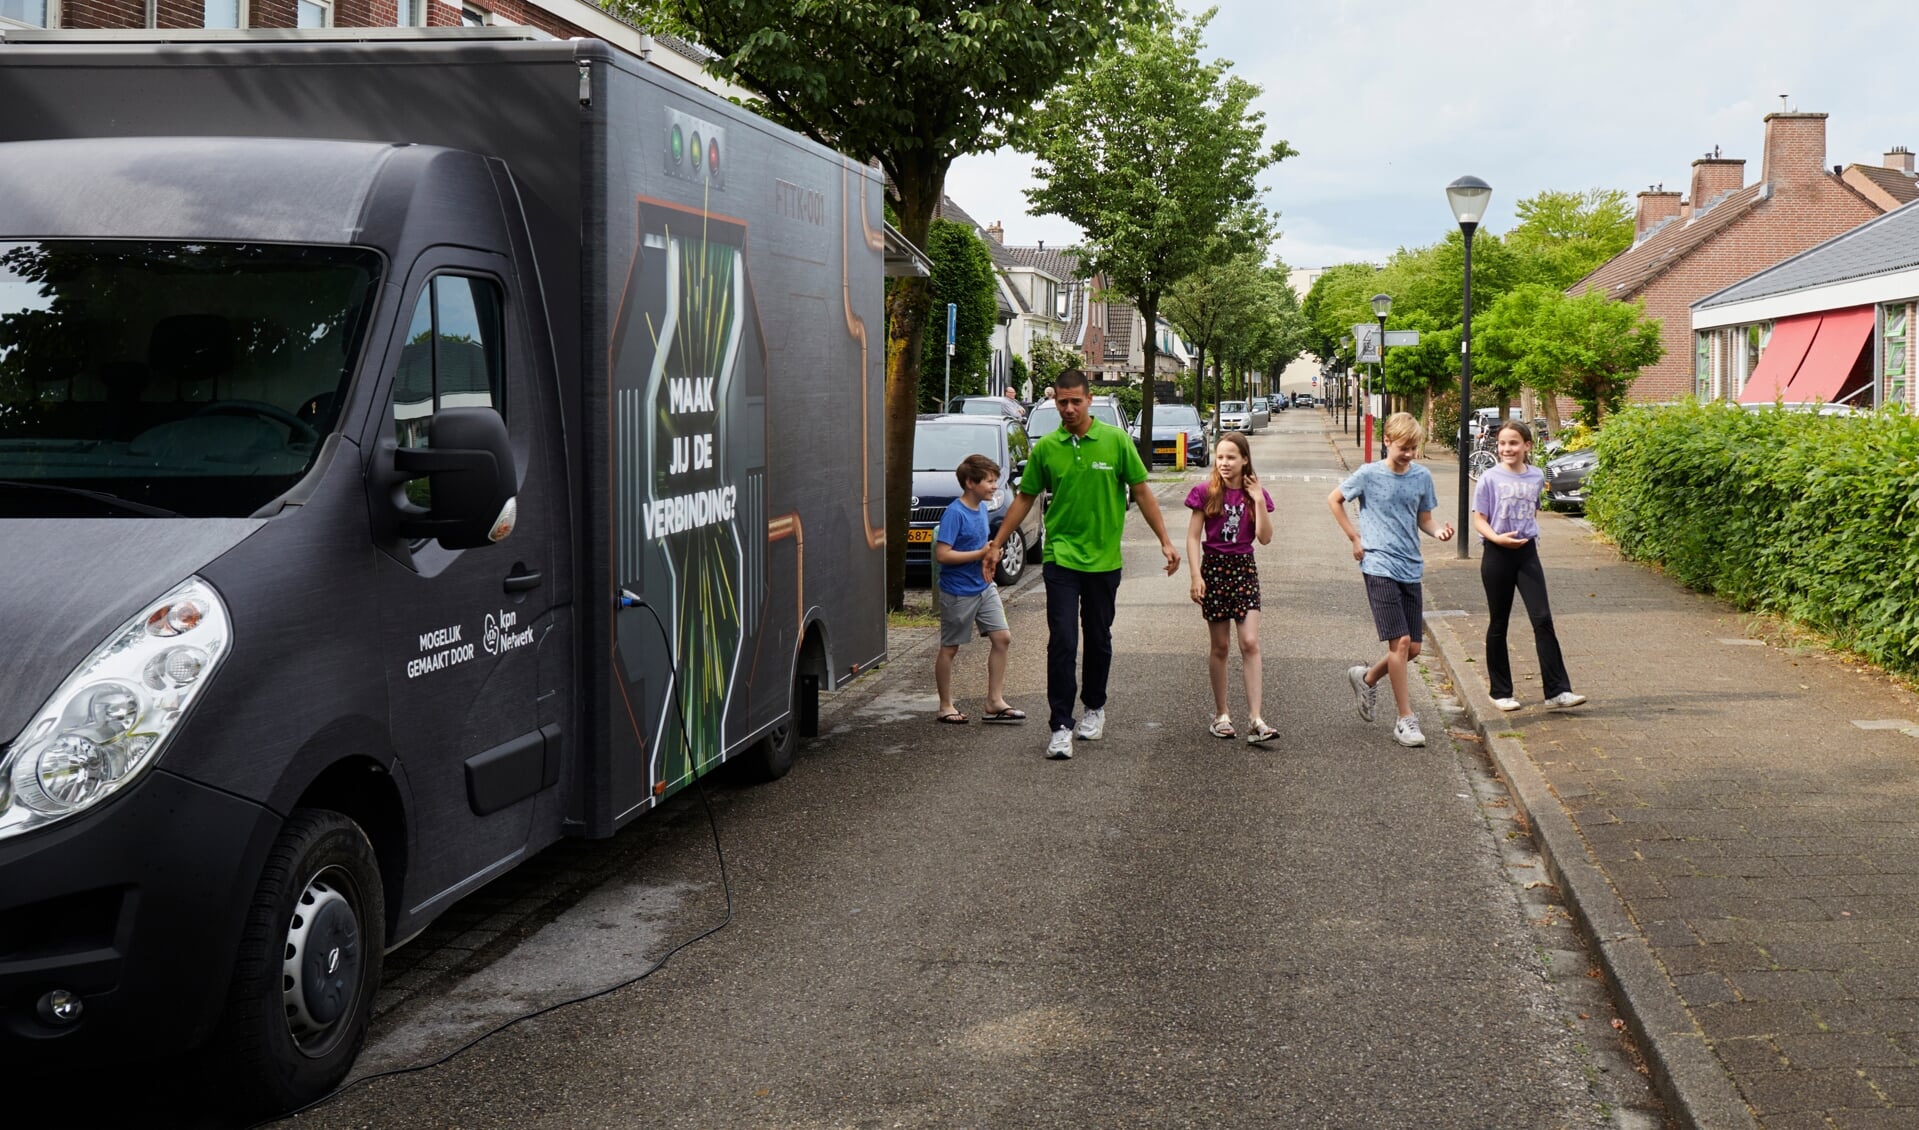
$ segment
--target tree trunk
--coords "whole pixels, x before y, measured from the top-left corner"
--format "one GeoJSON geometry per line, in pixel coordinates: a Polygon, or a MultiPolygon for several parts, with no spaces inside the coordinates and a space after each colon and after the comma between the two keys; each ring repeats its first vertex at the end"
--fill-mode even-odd
{"type": "MultiPolygon", "coordinates": [[[[904,605],[906,539],[911,516],[911,474],[923,339],[931,298],[930,279],[913,276],[898,279],[887,299],[886,375],[884,435],[886,476],[884,490],[886,545],[887,609],[896,611],[904,605]]],[[[894,187],[902,236],[923,251],[936,206],[941,196],[945,170],[942,165],[915,169],[894,187]]]]}
{"type": "Polygon", "coordinates": [[[1156,397],[1156,365],[1158,356],[1156,327],[1160,293],[1153,289],[1141,297],[1140,312],[1145,322],[1143,330],[1144,384],[1141,395],[1139,421],[1140,433],[1136,445],[1148,470],[1152,468],[1153,438],[1153,408],[1156,397]]]}
{"type": "Polygon", "coordinates": [[[1546,418],[1548,433],[1555,436],[1562,430],[1561,418],[1558,411],[1557,396],[1549,393],[1537,393],[1542,410],[1542,414],[1546,418]]]}

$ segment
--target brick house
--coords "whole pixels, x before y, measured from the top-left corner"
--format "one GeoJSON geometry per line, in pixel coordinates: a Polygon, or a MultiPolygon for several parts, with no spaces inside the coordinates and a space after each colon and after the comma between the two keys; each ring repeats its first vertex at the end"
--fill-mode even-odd
{"type": "MultiPolygon", "coordinates": [[[[1892,199],[1883,189],[1875,196],[1848,180],[1843,169],[1826,167],[1826,114],[1782,111],[1766,115],[1761,177],[1745,184],[1745,160],[1720,156],[1717,149],[1694,161],[1687,195],[1656,186],[1638,194],[1634,245],[1567,289],[1573,295],[1596,289],[1623,302],[1643,298],[1647,315],[1661,319],[1665,357],[1642,372],[1630,392],[1634,401],[1666,402],[1688,395],[1724,398],[1739,382],[1744,351],[1714,352],[1709,338],[1697,349],[1689,315],[1693,303],[1886,212],[1892,199]]],[[[1878,182],[1861,171],[1854,180],[1878,182]]]]}
{"type": "Polygon", "coordinates": [[[1914,201],[1693,304],[1690,323],[1703,352],[1733,355],[1735,380],[1725,393],[1745,404],[1847,404],[1863,408],[1895,406],[1908,413],[1919,411],[1913,388],[1912,350],[1915,320],[1919,313],[1919,203],[1914,201]]]}

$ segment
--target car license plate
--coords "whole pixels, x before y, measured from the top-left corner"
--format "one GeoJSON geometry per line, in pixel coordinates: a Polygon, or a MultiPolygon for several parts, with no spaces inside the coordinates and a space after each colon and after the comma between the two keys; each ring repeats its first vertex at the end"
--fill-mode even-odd
{"type": "Polygon", "coordinates": [[[933,542],[935,530],[929,528],[909,529],[907,539],[909,544],[929,544],[933,542]]]}
{"type": "Polygon", "coordinates": [[[1155,448],[1155,453],[1162,455],[1176,455],[1176,448],[1172,446],[1161,446],[1155,448]]]}

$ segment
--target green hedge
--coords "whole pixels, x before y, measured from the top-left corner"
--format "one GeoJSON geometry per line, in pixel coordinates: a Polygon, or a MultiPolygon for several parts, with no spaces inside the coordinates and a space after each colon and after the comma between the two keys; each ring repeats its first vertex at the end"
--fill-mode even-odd
{"type": "Polygon", "coordinates": [[[1630,557],[1659,563],[1675,578],[1693,588],[1721,595],[1741,607],[1776,613],[1814,628],[1885,667],[1910,672],[1919,666],[1919,418],[1888,414],[1857,417],[1820,416],[1774,409],[1755,413],[1726,405],[1687,403],[1678,406],[1630,409],[1611,418],[1597,436],[1598,464],[1589,482],[1588,516],[1630,557]]]}

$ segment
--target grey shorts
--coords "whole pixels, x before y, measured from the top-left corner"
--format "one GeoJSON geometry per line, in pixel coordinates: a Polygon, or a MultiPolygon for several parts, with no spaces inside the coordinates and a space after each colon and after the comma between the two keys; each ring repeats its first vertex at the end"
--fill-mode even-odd
{"type": "Polygon", "coordinates": [[[989,584],[983,591],[975,594],[959,595],[940,590],[940,642],[942,646],[957,647],[967,643],[971,630],[976,626],[978,635],[982,637],[1009,629],[997,584],[989,584]]]}
{"type": "Polygon", "coordinates": [[[1423,628],[1422,614],[1423,602],[1422,586],[1419,582],[1408,583],[1369,574],[1362,574],[1379,639],[1388,642],[1406,635],[1416,642],[1422,638],[1423,628]]]}

